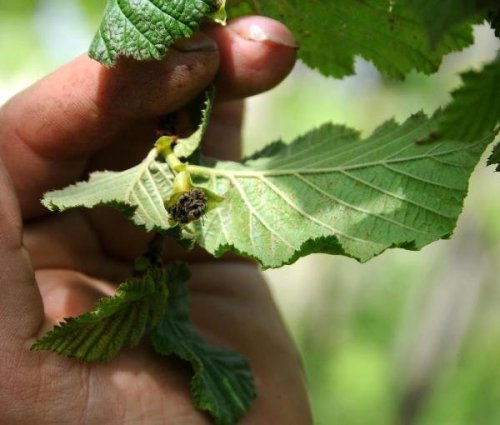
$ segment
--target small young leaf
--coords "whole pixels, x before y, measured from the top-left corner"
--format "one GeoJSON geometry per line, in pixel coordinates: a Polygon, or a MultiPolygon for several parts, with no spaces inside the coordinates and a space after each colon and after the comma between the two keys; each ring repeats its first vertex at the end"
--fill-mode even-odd
{"type": "Polygon", "coordinates": [[[154,148],[141,164],[121,172],[111,172],[107,171],[93,173],[88,182],[82,182],[45,194],[42,203],[52,211],[62,211],[73,208],[82,207],[90,208],[104,205],[114,207],[124,212],[128,217],[132,218],[135,224],[142,226],[149,230],[168,230],[171,226],[168,215],[163,202],[171,197],[174,177],[167,165],[156,161],[157,152],[154,148]]]}
{"type": "Polygon", "coordinates": [[[443,112],[439,129],[439,133],[445,138],[470,142],[478,139],[492,132],[496,126],[500,124],[500,59],[497,59],[488,64],[480,71],[470,71],[462,74],[463,85],[452,93],[453,99],[443,112]]]}
{"type": "Polygon", "coordinates": [[[149,269],[144,276],[133,278],[120,285],[115,296],[103,298],[98,301],[93,311],[84,314],[74,318],[68,318],[36,341],[32,347],[33,351],[50,350],[69,357],[75,357],[87,362],[108,361],[115,357],[121,348],[136,346],[146,331],[158,323],[167,304],[168,294],[167,281],[171,279],[169,270],[157,269],[149,269]]]}
{"type": "Polygon", "coordinates": [[[91,45],[89,53],[91,57],[108,66],[113,65],[119,56],[133,57],[138,60],[160,59],[164,57],[169,47],[177,40],[191,36],[203,20],[208,19],[213,15],[216,20],[220,20],[222,5],[220,0],[108,0],[101,25],[91,45]]]}
{"type": "Polygon", "coordinates": [[[412,70],[428,74],[436,72],[444,55],[470,45],[473,41],[471,24],[452,28],[435,46],[431,46],[427,30],[419,13],[404,1],[365,0],[308,1],[300,0],[241,0],[229,4],[228,9],[231,16],[252,13],[262,14],[280,20],[292,30],[300,47],[298,56],[310,67],[319,69],[323,74],[340,78],[354,73],[354,58],[358,55],[374,63],[381,73],[394,78],[402,78],[412,70]]]}
{"type": "Polygon", "coordinates": [[[421,143],[436,132],[439,115],[431,119],[420,113],[400,125],[392,121],[384,124],[365,140],[361,141],[355,131],[328,124],[298,139],[290,145],[275,144],[273,150],[264,150],[262,158],[242,163],[216,162],[215,169],[205,173],[213,178],[207,186],[213,191],[224,195],[226,199],[218,208],[207,213],[203,220],[193,225],[198,234],[198,243],[217,256],[229,249],[256,259],[265,267],[278,267],[314,252],[321,252],[344,255],[365,261],[389,248],[400,247],[417,250],[436,240],[449,237],[453,231],[467,192],[469,178],[484,149],[493,140],[493,135],[469,144],[445,140],[421,143]]]}
{"type": "MultiPolygon", "coordinates": [[[[206,411],[211,414],[218,425],[233,425],[247,412],[256,394],[251,371],[248,362],[236,353],[230,350],[211,346],[201,338],[193,326],[189,316],[188,292],[186,279],[177,278],[169,280],[169,296],[168,305],[160,322],[153,331],[151,336],[154,348],[158,353],[168,356],[173,354],[190,363],[194,373],[191,384],[192,393],[195,405],[200,409],[206,411]]],[[[185,276],[187,271],[181,263],[177,263],[178,273],[185,276]]]]}
{"type": "Polygon", "coordinates": [[[190,136],[184,139],[178,139],[174,148],[174,152],[178,158],[189,158],[199,147],[208,125],[214,99],[215,91],[214,86],[209,89],[205,91],[204,98],[205,98],[203,108],[199,111],[200,121],[197,130],[190,136]]]}

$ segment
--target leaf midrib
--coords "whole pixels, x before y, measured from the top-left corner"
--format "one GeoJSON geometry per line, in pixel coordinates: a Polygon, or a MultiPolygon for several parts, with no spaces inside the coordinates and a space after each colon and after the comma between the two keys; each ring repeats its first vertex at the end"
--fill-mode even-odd
{"type": "MultiPolygon", "coordinates": [[[[380,135],[374,134],[368,139],[359,144],[359,140],[354,141],[353,145],[348,149],[342,144],[342,140],[337,140],[335,146],[327,152],[332,159],[339,155],[346,156],[348,163],[371,154],[379,150],[384,149],[392,145],[396,145],[400,144],[402,139],[406,139],[413,136],[414,134],[423,132],[429,123],[425,122],[420,124],[407,133],[401,134],[401,128],[397,126],[392,129],[389,133],[380,135]],[[361,151],[361,155],[357,155],[357,151],[361,151]]],[[[319,140],[307,149],[297,150],[288,154],[280,160],[272,162],[273,168],[277,168],[280,163],[284,163],[285,166],[295,162],[295,158],[299,157],[299,164],[300,164],[303,154],[318,147],[322,147],[325,141],[319,140]]],[[[321,158],[322,162],[325,160],[325,150],[316,155],[312,156],[308,158],[308,164],[316,157],[321,158]]],[[[404,148],[391,155],[393,156],[412,146],[412,144],[407,144],[404,148]]]]}
{"type": "MultiPolygon", "coordinates": [[[[228,178],[232,177],[243,178],[255,178],[275,176],[287,176],[310,174],[341,173],[341,172],[378,166],[385,166],[389,164],[394,164],[425,159],[432,159],[471,149],[483,144],[483,141],[473,144],[464,145],[464,147],[449,150],[430,155],[427,153],[420,155],[414,155],[402,158],[389,159],[385,159],[347,166],[343,165],[330,167],[316,168],[297,168],[273,170],[260,169],[236,170],[220,169],[195,166],[188,166],[188,168],[193,174],[218,176],[228,178]]],[[[464,166],[448,162],[447,165],[463,167],[464,166]]],[[[440,145],[435,146],[440,148],[440,145]]]]}

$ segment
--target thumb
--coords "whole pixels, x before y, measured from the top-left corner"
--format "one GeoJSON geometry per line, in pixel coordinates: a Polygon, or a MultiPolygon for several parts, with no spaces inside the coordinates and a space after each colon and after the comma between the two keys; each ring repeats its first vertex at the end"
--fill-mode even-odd
{"type": "Polygon", "coordinates": [[[22,222],[18,203],[10,177],[0,159],[0,312],[0,339],[2,346],[0,353],[0,366],[11,368],[12,364],[1,356],[12,353],[12,349],[21,349],[26,346],[26,341],[34,337],[42,323],[44,318],[42,300],[37,286],[28,253],[22,244],[22,222]]]}

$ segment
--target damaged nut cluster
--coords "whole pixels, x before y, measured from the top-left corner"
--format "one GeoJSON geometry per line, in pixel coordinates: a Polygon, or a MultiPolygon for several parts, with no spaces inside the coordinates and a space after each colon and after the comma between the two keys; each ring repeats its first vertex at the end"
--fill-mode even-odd
{"type": "Polygon", "coordinates": [[[176,200],[175,204],[170,207],[168,211],[174,221],[184,224],[186,224],[198,219],[204,214],[207,207],[207,197],[201,189],[195,188],[190,189],[190,190],[180,194],[176,200]]]}

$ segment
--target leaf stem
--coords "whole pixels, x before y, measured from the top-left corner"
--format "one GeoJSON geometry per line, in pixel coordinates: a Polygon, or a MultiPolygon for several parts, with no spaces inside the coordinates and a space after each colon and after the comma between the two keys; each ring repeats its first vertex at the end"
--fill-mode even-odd
{"type": "Polygon", "coordinates": [[[142,275],[152,268],[162,268],[164,264],[163,260],[165,247],[165,236],[161,233],[158,232],[154,234],[153,239],[149,242],[147,250],[143,255],[135,260],[134,271],[134,275],[138,276],[142,275]]]}
{"type": "Polygon", "coordinates": [[[173,151],[172,146],[175,141],[175,139],[169,136],[162,136],[157,140],[155,144],[156,150],[159,155],[163,156],[173,172],[176,174],[181,172],[186,169],[186,164],[182,163],[173,151]]]}
{"type": "Polygon", "coordinates": [[[224,175],[224,173],[218,173],[215,169],[208,167],[201,166],[197,165],[187,164],[185,165],[186,171],[187,171],[191,174],[202,177],[210,178],[214,176],[220,175],[224,175]]]}

